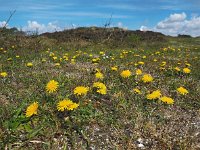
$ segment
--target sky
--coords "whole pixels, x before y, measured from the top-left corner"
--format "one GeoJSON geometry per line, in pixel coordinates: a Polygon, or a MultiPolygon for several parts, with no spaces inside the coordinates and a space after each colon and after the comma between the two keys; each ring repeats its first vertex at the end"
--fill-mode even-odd
{"type": "Polygon", "coordinates": [[[187,34],[193,36],[200,36],[200,0],[0,0],[0,27],[4,26],[12,11],[16,10],[16,12],[11,19],[7,26],[8,28],[15,27],[24,31],[36,31],[36,28],[41,33],[59,31],[72,28],[81,27],[96,26],[103,27],[109,20],[111,17],[111,27],[115,26],[131,30],[140,30],[144,31],[149,30],[163,33],[167,35],[175,36],[178,34],[187,34]]]}

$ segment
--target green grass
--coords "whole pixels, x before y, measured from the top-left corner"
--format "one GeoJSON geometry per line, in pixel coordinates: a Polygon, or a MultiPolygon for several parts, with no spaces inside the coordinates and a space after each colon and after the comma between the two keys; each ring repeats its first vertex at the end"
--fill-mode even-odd
{"type": "Polygon", "coordinates": [[[112,49],[105,45],[97,45],[91,44],[87,46],[77,48],[76,43],[72,46],[67,43],[56,43],[55,41],[45,38],[40,37],[32,39],[27,38],[17,43],[8,43],[8,45],[2,45],[3,50],[0,51],[0,72],[6,71],[9,76],[0,78],[0,148],[5,149],[88,149],[138,149],[138,139],[142,138],[142,143],[146,149],[196,149],[200,148],[198,144],[199,119],[200,101],[199,97],[200,85],[200,73],[199,69],[200,63],[200,47],[197,43],[198,39],[191,40],[174,38],[168,38],[168,43],[148,43],[137,41],[139,45],[135,49],[126,47],[112,49]],[[77,109],[70,111],[58,112],[56,108],[57,103],[65,98],[69,98],[80,105],[77,109]],[[164,103],[159,100],[147,100],[146,95],[150,92],[158,89],[161,91],[162,95],[170,97],[174,99],[174,105],[169,105],[164,103]],[[151,74],[154,78],[153,82],[146,84],[141,81],[142,75],[135,77],[135,69],[141,69],[145,73],[151,74]],[[31,117],[25,117],[26,108],[35,101],[39,102],[38,114],[31,117]],[[91,85],[97,81],[103,82],[107,88],[107,95],[101,95],[95,92],[91,85]],[[46,91],[46,84],[53,79],[59,82],[59,89],[54,93],[49,95],[46,91]],[[78,86],[86,86],[91,88],[86,96],[77,96],[73,94],[73,89],[78,86]],[[120,76],[121,71],[128,69],[133,73],[130,78],[125,79],[120,76]],[[185,87],[190,93],[186,95],[181,95],[175,90],[181,86],[185,87]],[[104,75],[104,80],[95,79],[95,69],[99,69],[104,75]],[[186,67],[186,63],[190,64],[191,74],[183,74],[182,69],[186,67]],[[138,87],[142,93],[141,95],[136,94],[131,90],[138,87]],[[58,60],[68,53],[69,60],[58,60]],[[59,58],[54,61],[50,55],[52,52],[59,58]],[[97,64],[92,63],[92,58],[100,58],[97,64]],[[33,67],[26,67],[27,62],[33,62],[33,67]],[[118,66],[118,71],[111,71],[112,66],[118,66]],[[163,70],[160,65],[164,61],[167,62],[163,70]],[[172,68],[178,67],[182,70],[178,73],[172,68]],[[140,61],[144,62],[144,65],[134,65],[140,61]],[[70,62],[75,55],[75,63],[70,62]],[[55,66],[55,62],[59,62],[61,66],[55,66]],[[100,54],[101,51],[105,52],[105,57],[100,54]],[[47,62],[41,62],[44,57],[47,62]],[[169,46],[166,51],[162,49],[169,46]],[[9,62],[7,58],[13,58],[9,62]],[[16,59],[16,55],[21,56],[16,59]],[[157,58],[156,62],[152,61],[157,58]]]}

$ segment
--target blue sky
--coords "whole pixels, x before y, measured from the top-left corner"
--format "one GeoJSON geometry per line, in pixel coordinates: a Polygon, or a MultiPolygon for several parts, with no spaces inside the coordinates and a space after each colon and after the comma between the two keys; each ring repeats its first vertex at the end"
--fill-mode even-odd
{"type": "MultiPolygon", "coordinates": [[[[193,21],[199,25],[200,5],[200,0],[5,0],[0,0],[0,22],[3,23],[8,18],[11,11],[16,9],[16,12],[9,23],[9,28],[14,26],[25,30],[29,30],[33,27],[37,26],[39,29],[41,25],[41,30],[48,26],[49,30],[52,26],[59,30],[72,27],[72,23],[75,26],[103,26],[109,19],[112,14],[112,26],[119,26],[121,27],[136,30],[134,29],[156,30],[157,25],[161,22],[165,22],[165,26],[161,26],[165,29],[166,25],[165,20],[170,19],[170,15],[184,15],[182,19],[183,22],[192,21],[189,25],[187,23],[187,27],[193,24],[193,21]],[[191,20],[195,18],[195,20],[191,20]]],[[[186,27],[180,27],[178,33],[186,27]]],[[[187,34],[188,30],[183,32],[187,34]]],[[[159,31],[164,33],[168,31],[159,31]]],[[[167,29],[169,26],[167,23],[167,29]]],[[[200,34],[200,30],[198,27],[199,32],[200,34]]]]}

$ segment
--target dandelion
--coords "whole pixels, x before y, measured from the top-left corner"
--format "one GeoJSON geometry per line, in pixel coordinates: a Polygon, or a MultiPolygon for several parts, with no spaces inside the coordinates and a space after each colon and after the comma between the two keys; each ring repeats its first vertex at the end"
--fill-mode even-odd
{"type": "Polygon", "coordinates": [[[104,84],[100,82],[95,82],[94,84],[93,82],[93,87],[98,89],[97,90],[96,92],[101,94],[104,95],[107,93],[107,89],[105,85],[106,84],[104,84]]]}
{"type": "Polygon", "coordinates": [[[106,54],[102,51],[100,51],[99,54],[104,55],[102,54],[106,54]]]}
{"type": "Polygon", "coordinates": [[[138,64],[143,65],[144,63],[145,62],[139,61],[138,64]]]}
{"type": "Polygon", "coordinates": [[[161,67],[162,65],[162,67],[166,65],[166,62],[164,60],[160,65],[161,67]]]}
{"type": "Polygon", "coordinates": [[[183,71],[183,72],[187,74],[191,72],[192,71],[188,68],[184,68],[183,71]]]}
{"type": "Polygon", "coordinates": [[[188,90],[183,87],[179,87],[178,89],[177,87],[177,90],[180,94],[185,95],[189,93],[188,90]]]}
{"type": "Polygon", "coordinates": [[[145,74],[144,76],[143,74],[142,81],[145,83],[152,82],[153,81],[153,77],[149,74],[145,74]]]}
{"type": "Polygon", "coordinates": [[[58,66],[56,67],[60,66],[60,63],[55,63],[54,66],[58,66]]]}
{"type": "Polygon", "coordinates": [[[27,107],[26,112],[26,117],[30,117],[35,114],[36,115],[37,114],[38,106],[38,102],[35,102],[31,104],[31,105],[27,107]]]}
{"type": "Polygon", "coordinates": [[[142,74],[142,70],[138,69],[136,71],[136,75],[141,75],[142,74]]]}
{"type": "Polygon", "coordinates": [[[95,75],[96,78],[99,79],[103,79],[104,77],[104,76],[101,72],[97,72],[95,75]]]}
{"type": "Polygon", "coordinates": [[[168,104],[173,104],[174,102],[175,101],[171,98],[166,96],[164,96],[160,98],[161,101],[168,104]]]}
{"type": "Polygon", "coordinates": [[[135,88],[134,87],[133,92],[137,94],[141,94],[141,91],[139,89],[135,88]]]}
{"type": "Polygon", "coordinates": [[[46,62],[46,59],[44,58],[42,58],[42,62],[46,62]]]}
{"type": "Polygon", "coordinates": [[[79,105],[79,104],[73,102],[69,99],[65,99],[57,103],[57,110],[59,111],[63,111],[67,109],[68,110],[72,110],[76,109],[79,105]]]}
{"type": "Polygon", "coordinates": [[[87,87],[81,86],[79,86],[74,89],[74,94],[79,96],[84,95],[86,95],[89,90],[89,88],[87,87]]]}
{"type": "Polygon", "coordinates": [[[48,93],[52,93],[56,91],[59,85],[59,83],[58,82],[54,80],[50,80],[47,84],[46,86],[46,90],[48,93]]]}
{"type": "Polygon", "coordinates": [[[157,91],[153,91],[151,94],[147,94],[146,98],[150,100],[159,98],[161,95],[161,94],[160,90],[155,90],[157,91]]]}
{"type": "Polygon", "coordinates": [[[30,62],[25,65],[28,67],[32,67],[34,65],[30,62]]]}
{"type": "Polygon", "coordinates": [[[186,66],[190,67],[191,65],[192,64],[186,63],[185,64],[186,66]]]}
{"type": "Polygon", "coordinates": [[[176,67],[173,69],[179,72],[180,70],[180,68],[178,67],[176,67]]]}
{"type": "Polygon", "coordinates": [[[0,76],[5,77],[8,75],[6,72],[2,72],[1,71],[0,76]]]}
{"type": "Polygon", "coordinates": [[[112,72],[113,71],[117,71],[119,69],[115,66],[113,67],[111,67],[112,72]]]}
{"type": "Polygon", "coordinates": [[[127,78],[131,76],[131,71],[129,70],[126,70],[122,71],[120,75],[122,76],[120,77],[127,78]]]}
{"type": "Polygon", "coordinates": [[[8,58],[7,61],[12,61],[12,58],[8,58]]]}
{"type": "Polygon", "coordinates": [[[53,60],[57,60],[58,59],[55,55],[53,58],[53,60]]]}
{"type": "Polygon", "coordinates": [[[144,56],[141,58],[145,58],[144,59],[148,57],[144,56]]]}

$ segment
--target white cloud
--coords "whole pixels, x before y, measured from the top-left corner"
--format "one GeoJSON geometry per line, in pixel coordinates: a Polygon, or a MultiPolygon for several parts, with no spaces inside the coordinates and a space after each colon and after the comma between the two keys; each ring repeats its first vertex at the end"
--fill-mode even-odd
{"type": "Polygon", "coordinates": [[[121,22],[118,22],[117,25],[117,27],[121,28],[125,30],[128,30],[128,27],[124,26],[125,25],[121,22]]]}
{"type": "Polygon", "coordinates": [[[118,22],[117,25],[118,27],[122,28],[123,27],[123,23],[122,22],[118,22]]]}
{"type": "Polygon", "coordinates": [[[145,26],[141,26],[140,29],[140,31],[148,31],[149,30],[148,27],[145,26]]]}
{"type": "Polygon", "coordinates": [[[6,24],[6,21],[0,21],[0,27],[4,27],[4,26],[8,27],[8,24],[6,25],[6,24]]]}
{"type": "MultiPolygon", "coordinates": [[[[188,19],[187,20],[187,15],[183,12],[184,13],[176,14],[171,14],[170,16],[163,20],[157,23],[157,25],[151,29],[148,30],[151,30],[163,33],[167,35],[170,35],[175,36],[179,34],[185,34],[193,36],[193,37],[200,36],[200,16],[196,15],[192,15],[192,17],[188,19]]],[[[144,26],[141,26],[141,28],[144,28],[144,26]]],[[[148,29],[147,26],[146,28],[148,29]]]]}
{"type": "Polygon", "coordinates": [[[26,32],[27,32],[31,31],[29,32],[35,32],[37,31],[39,33],[51,32],[60,31],[63,29],[57,25],[55,24],[57,23],[49,22],[46,26],[45,24],[41,24],[36,21],[28,21],[27,24],[27,26],[25,26],[21,29],[26,32]]]}
{"type": "Polygon", "coordinates": [[[184,12],[180,14],[174,13],[176,14],[172,14],[169,16],[170,17],[165,20],[168,22],[178,22],[182,21],[186,19],[187,16],[184,12]]]}

